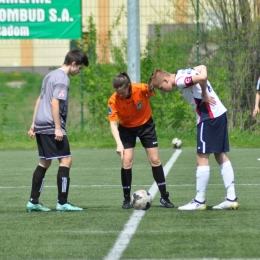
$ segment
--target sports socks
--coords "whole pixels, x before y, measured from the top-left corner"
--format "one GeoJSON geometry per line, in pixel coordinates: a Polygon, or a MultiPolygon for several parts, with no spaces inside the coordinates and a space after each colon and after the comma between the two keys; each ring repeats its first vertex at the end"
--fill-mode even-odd
{"type": "Polygon", "coordinates": [[[70,180],[69,175],[70,168],[64,167],[65,166],[60,166],[58,170],[57,177],[58,195],[58,203],[61,205],[63,205],[67,203],[67,201],[69,189],[70,180]]]}
{"type": "Polygon", "coordinates": [[[227,193],[226,198],[231,201],[236,199],[236,196],[234,182],[234,173],[232,165],[230,161],[228,161],[220,165],[220,170],[222,177],[227,193]]]}
{"type": "Polygon", "coordinates": [[[155,181],[156,182],[158,187],[161,194],[161,197],[164,197],[166,192],[166,184],[163,168],[161,164],[160,166],[158,166],[152,167],[153,176],[155,181]]]}
{"type": "Polygon", "coordinates": [[[38,165],[35,170],[33,174],[32,181],[31,193],[30,198],[30,202],[34,204],[38,204],[39,202],[40,193],[41,193],[44,183],[44,179],[47,169],[39,165],[38,165]]]}
{"type": "Polygon", "coordinates": [[[121,168],[121,181],[123,190],[124,198],[129,200],[130,198],[131,187],[132,177],[132,169],[127,169],[121,168]]]}
{"type": "Polygon", "coordinates": [[[197,166],[196,177],[196,190],[197,192],[195,198],[196,201],[203,203],[205,202],[206,191],[209,180],[210,174],[210,166],[197,166]]]}

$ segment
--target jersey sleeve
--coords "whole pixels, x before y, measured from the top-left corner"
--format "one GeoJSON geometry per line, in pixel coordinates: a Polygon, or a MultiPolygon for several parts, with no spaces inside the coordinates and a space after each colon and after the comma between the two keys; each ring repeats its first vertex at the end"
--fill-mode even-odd
{"type": "Polygon", "coordinates": [[[142,91],[146,97],[147,96],[149,98],[155,95],[155,92],[154,91],[150,92],[149,93],[148,86],[148,85],[144,83],[141,83],[141,87],[142,91]]]}
{"type": "Polygon", "coordinates": [[[194,85],[192,78],[192,76],[190,75],[182,75],[176,79],[176,84],[178,88],[183,88],[190,87],[194,85]]]}
{"type": "Polygon", "coordinates": [[[55,98],[61,100],[66,100],[68,95],[68,91],[69,85],[70,83],[68,78],[64,77],[65,78],[61,78],[56,82],[54,83],[53,90],[53,98],[55,98]]]}
{"type": "Polygon", "coordinates": [[[118,116],[118,112],[117,112],[115,104],[113,99],[110,98],[108,101],[108,118],[110,122],[113,121],[117,121],[119,119],[118,116]]]}

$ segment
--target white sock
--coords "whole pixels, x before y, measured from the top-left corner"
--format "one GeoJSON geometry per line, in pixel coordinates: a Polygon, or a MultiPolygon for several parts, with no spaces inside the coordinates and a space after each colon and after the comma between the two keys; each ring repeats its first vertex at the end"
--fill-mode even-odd
{"type": "Polygon", "coordinates": [[[202,203],[205,201],[206,190],[208,183],[210,175],[210,166],[199,166],[197,167],[196,176],[196,189],[197,193],[195,199],[196,200],[202,203]]]}
{"type": "Polygon", "coordinates": [[[220,165],[220,170],[222,177],[227,193],[226,198],[230,200],[235,200],[236,198],[235,188],[234,183],[234,173],[232,165],[230,161],[228,161],[220,165]]]}

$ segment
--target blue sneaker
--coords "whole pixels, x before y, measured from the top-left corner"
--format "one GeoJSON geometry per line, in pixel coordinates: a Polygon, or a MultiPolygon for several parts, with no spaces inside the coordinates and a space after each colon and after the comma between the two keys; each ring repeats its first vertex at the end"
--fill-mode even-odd
{"type": "Polygon", "coordinates": [[[39,211],[44,212],[49,212],[52,210],[48,208],[43,206],[41,203],[35,204],[34,204],[29,201],[27,204],[26,208],[27,212],[39,211]]]}
{"type": "Polygon", "coordinates": [[[61,206],[58,202],[56,208],[57,213],[58,212],[65,212],[78,211],[82,211],[83,209],[84,208],[77,207],[72,204],[71,205],[68,201],[66,204],[62,205],[61,206]]]}

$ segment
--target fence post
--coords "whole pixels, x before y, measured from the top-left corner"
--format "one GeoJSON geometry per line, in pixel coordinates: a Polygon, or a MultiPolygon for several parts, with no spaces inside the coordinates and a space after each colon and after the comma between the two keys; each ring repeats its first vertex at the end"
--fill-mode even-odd
{"type": "Polygon", "coordinates": [[[139,0],[127,0],[127,68],[128,74],[132,82],[140,82],[140,27],[139,6],[139,0]]]}
{"type": "Polygon", "coordinates": [[[197,0],[197,6],[196,10],[197,8],[196,14],[197,18],[196,16],[197,22],[197,32],[196,39],[197,37],[196,44],[196,48],[197,46],[196,52],[197,50],[196,54],[197,52],[197,65],[201,64],[200,63],[200,58],[199,49],[200,45],[199,47],[200,44],[199,41],[200,31],[199,16],[199,0],[197,0]]]}

